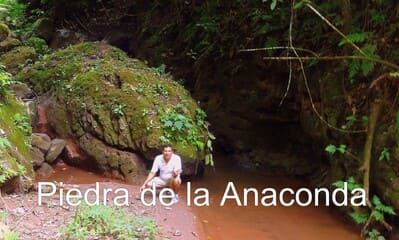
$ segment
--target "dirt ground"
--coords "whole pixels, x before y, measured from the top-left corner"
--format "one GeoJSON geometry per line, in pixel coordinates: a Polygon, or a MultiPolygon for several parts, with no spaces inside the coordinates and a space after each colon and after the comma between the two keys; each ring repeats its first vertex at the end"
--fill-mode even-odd
{"type": "MultiPolygon", "coordinates": [[[[53,196],[47,197],[43,197],[43,204],[39,206],[38,201],[38,191],[36,186],[35,190],[25,194],[18,194],[4,195],[0,197],[0,212],[7,212],[8,216],[5,221],[12,231],[16,231],[20,233],[19,239],[29,240],[46,239],[62,239],[57,232],[60,226],[70,221],[74,215],[76,207],[71,206],[67,204],[60,206],[60,197],[59,192],[53,196]]],[[[155,239],[180,239],[185,240],[198,239],[202,239],[203,234],[198,223],[198,220],[182,198],[178,203],[168,207],[161,205],[157,198],[156,206],[145,206],[140,199],[139,189],[139,185],[129,185],[121,183],[109,182],[100,182],[100,193],[106,188],[110,189],[125,188],[129,194],[129,206],[122,207],[130,213],[140,217],[155,219],[156,224],[161,230],[155,239]]],[[[95,184],[65,184],[67,185],[57,186],[57,189],[63,189],[65,194],[68,189],[74,188],[78,188],[82,193],[90,188],[95,188],[95,184]]],[[[107,197],[108,201],[107,205],[112,205],[114,197],[120,195],[110,192],[107,197]]],[[[146,200],[151,201],[151,196],[147,195],[146,200]]],[[[100,202],[103,202],[102,197],[100,194],[100,202]]]]}

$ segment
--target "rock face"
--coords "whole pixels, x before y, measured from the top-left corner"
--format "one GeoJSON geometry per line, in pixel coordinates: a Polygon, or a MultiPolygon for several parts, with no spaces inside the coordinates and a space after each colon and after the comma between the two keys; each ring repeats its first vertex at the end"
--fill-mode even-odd
{"type": "Polygon", "coordinates": [[[141,61],[129,58],[120,50],[103,43],[83,43],[59,51],[47,56],[41,61],[23,70],[16,76],[17,80],[31,84],[38,93],[52,92],[53,97],[44,100],[46,104],[46,113],[49,124],[55,131],[57,135],[64,139],[73,139],[77,146],[93,159],[100,169],[120,171],[129,181],[139,174],[145,172],[141,158],[151,159],[158,154],[163,143],[168,142],[172,144],[176,150],[188,164],[203,159],[207,151],[205,144],[208,140],[208,130],[204,119],[206,114],[197,106],[186,90],[159,70],[149,68],[141,61]]]}

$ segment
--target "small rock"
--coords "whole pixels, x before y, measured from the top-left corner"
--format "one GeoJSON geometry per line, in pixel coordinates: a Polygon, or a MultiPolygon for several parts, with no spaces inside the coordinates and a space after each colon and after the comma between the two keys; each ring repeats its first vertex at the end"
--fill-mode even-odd
{"type": "Polygon", "coordinates": [[[20,99],[27,99],[32,97],[33,96],[33,92],[31,88],[30,88],[24,83],[17,82],[9,86],[9,90],[10,88],[16,96],[20,99]]]}
{"type": "Polygon", "coordinates": [[[46,134],[40,133],[33,133],[32,136],[32,140],[31,142],[32,146],[36,147],[41,150],[45,155],[49,149],[51,145],[51,141],[50,137],[46,134]]]}
{"type": "Polygon", "coordinates": [[[25,210],[21,207],[19,207],[13,210],[14,214],[19,215],[19,216],[24,214],[25,212],[25,210]]]}
{"type": "Polygon", "coordinates": [[[42,164],[45,161],[43,152],[38,148],[34,147],[33,146],[30,150],[30,152],[34,166],[35,168],[39,168],[42,164]]]}
{"type": "Polygon", "coordinates": [[[174,231],[173,236],[181,236],[182,234],[179,230],[175,230],[175,233],[174,231]]]}
{"type": "Polygon", "coordinates": [[[47,177],[51,175],[54,171],[52,167],[48,163],[44,162],[38,170],[37,172],[43,177],[47,177]]]}
{"type": "Polygon", "coordinates": [[[54,139],[51,141],[51,145],[47,153],[45,158],[48,163],[53,163],[61,153],[66,145],[66,141],[62,139],[54,139]]]}

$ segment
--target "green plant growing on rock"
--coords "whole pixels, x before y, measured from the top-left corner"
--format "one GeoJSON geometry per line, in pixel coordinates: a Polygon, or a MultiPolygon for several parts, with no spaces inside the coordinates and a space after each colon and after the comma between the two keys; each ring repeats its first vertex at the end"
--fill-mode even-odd
{"type": "Polygon", "coordinates": [[[12,80],[10,74],[5,71],[4,68],[6,68],[2,65],[0,65],[0,100],[5,97],[6,93],[6,87],[12,83],[12,80]]]}
{"type": "Polygon", "coordinates": [[[32,37],[28,39],[24,42],[25,47],[26,46],[31,47],[35,49],[36,53],[42,55],[46,54],[50,52],[50,50],[45,40],[41,38],[36,37],[32,37]]]}
{"type": "MultiPolygon", "coordinates": [[[[6,168],[6,166],[4,166],[3,162],[0,162],[0,185],[4,183],[8,180],[12,179],[14,177],[19,175],[19,173],[13,169],[11,168],[6,168]]],[[[0,148],[0,156],[2,155],[2,151],[0,148]]],[[[17,166],[20,167],[20,165],[17,166]]]]}
{"type": "Polygon", "coordinates": [[[4,137],[0,137],[0,150],[5,148],[6,147],[11,147],[11,144],[8,139],[4,137]]]}
{"type": "Polygon", "coordinates": [[[10,142],[7,138],[3,137],[0,136],[0,161],[1,159],[0,163],[0,185],[4,183],[8,180],[13,179],[11,178],[21,175],[25,175],[26,171],[25,167],[20,164],[14,159],[13,158],[13,162],[16,164],[16,168],[12,168],[6,165],[2,158],[3,154],[7,154],[7,148],[11,148],[12,146],[10,142]]]}
{"type": "Polygon", "coordinates": [[[155,239],[155,235],[157,231],[153,221],[149,219],[142,219],[133,215],[129,215],[125,210],[103,205],[88,206],[82,203],[77,209],[74,217],[68,224],[61,227],[60,230],[60,235],[65,239],[104,239],[102,238],[111,239],[155,239]]]}
{"type": "Polygon", "coordinates": [[[183,104],[178,103],[173,110],[169,110],[161,119],[162,126],[164,130],[164,135],[160,138],[164,143],[177,142],[181,143],[185,145],[190,144],[195,146],[200,151],[205,151],[205,163],[213,166],[213,158],[212,153],[213,149],[212,146],[212,142],[216,138],[208,130],[206,122],[205,123],[206,113],[201,109],[197,107],[195,114],[195,119],[189,118],[185,116],[188,112],[187,108],[183,104]],[[207,133],[206,140],[204,141],[201,134],[201,129],[206,129],[207,133]]]}
{"type": "Polygon", "coordinates": [[[155,72],[153,73],[160,74],[165,74],[166,72],[166,66],[165,64],[161,64],[161,65],[157,67],[153,67],[152,70],[155,72]]]}
{"type": "Polygon", "coordinates": [[[16,113],[14,116],[15,126],[16,124],[17,128],[24,132],[26,136],[30,136],[32,131],[32,126],[31,128],[30,122],[28,116],[20,114],[21,113],[16,113]]]}
{"type": "MultiPolygon", "coordinates": [[[[204,158],[208,144],[208,132],[204,117],[196,113],[198,105],[191,97],[188,91],[172,79],[169,75],[157,73],[139,60],[127,57],[121,50],[103,43],[85,42],[46,55],[16,75],[15,80],[30,84],[38,94],[49,93],[57,103],[60,109],[54,109],[54,113],[57,130],[71,136],[80,136],[84,133],[88,133],[106,145],[112,146],[115,150],[120,151],[128,149],[142,153],[146,157],[151,158],[150,154],[161,146],[163,142],[170,141],[184,161],[191,164],[204,158]],[[119,57],[124,55],[123,62],[119,57]]],[[[107,152],[103,147],[93,150],[90,141],[82,141],[78,143],[82,148],[90,153],[94,159],[101,159],[96,162],[106,169],[110,166],[119,166],[118,161],[127,161],[118,155],[118,160],[103,159],[107,152]]],[[[141,164],[136,165],[132,164],[132,168],[141,168],[141,164]]]]}
{"type": "Polygon", "coordinates": [[[127,106],[124,104],[116,104],[116,105],[113,110],[113,113],[119,116],[119,117],[123,117],[125,114],[124,115],[124,111],[123,109],[127,106]]]}
{"type": "MultiPolygon", "coordinates": [[[[348,215],[358,224],[362,224],[363,226],[361,233],[361,236],[371,240],[380,239],[385,239],[381,234],[376,228],[376,224],[381,224],[388,229],[392,227],[385,221],[385,215],[395,216],[396,214],[392,206],[388,206],[382,203],[380,199],[377,195],[373,195],[371,201],[367,199],[367,207],[355,207],[351,206],[352,212],[348,215]]],[[[363,187],[358,183],[357,183],[354,177],[350,177],[346,180],[348,189],[350,193],[353,189],[363,187]]],[[[340,188],[344,188],[344,181],[340,180],[333,183],[333,186],[340,188]]]]}
{"type": "Polygon", "coordinates": [[[19,236],[19,233],[15,231],[10,230],[8,226],[7,227],[7,222],[8,214],[5,212],[0,212],[0,235],[2,240],[17,240],[19,236]]]}

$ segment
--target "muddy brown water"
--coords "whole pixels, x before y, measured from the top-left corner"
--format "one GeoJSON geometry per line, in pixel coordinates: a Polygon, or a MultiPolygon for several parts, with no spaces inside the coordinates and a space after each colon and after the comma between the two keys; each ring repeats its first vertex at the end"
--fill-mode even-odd
{"type": "Polygon", "coordinates": [[[338,211],[332,207],[315,207],[313,203],[311,206],[305,207],[296,206],[286,207],[279,205],[266,207],[261,205],[259,197],[259,205],[255,206],[252,198],[248,198],[248,206],[237,206],[236,202],[230,200],[223,206],[219,206],[227,185],[230,181],[234,182],[237,191],[240,195],[241,202],[243,200],[242,193],[243,188],[253,187],[259,190],[260,197],[263,188],[273,188],[277,190],[277,194],[282,188],[293,188],[294,190],[305,186],[311,190],[302,180],[280,175],[269,176],[256,172],[249,172],[230,165],[224,161],[220,161],[220,165],[215,167],[215,170],[207,171],[206,178],[198,182],[193,182],[191,188],[195,189],[199,187],[203,187],[209,189],[210,201],[210,207],[195,207],[195,211],[205,233],[204,239],[213,239],[224,240],[231,239],[278,240],[359,240],[359,230],[345,221],[338,211]]]}
{"type": "MultiPolygon", "coordinates": [[[[256,240],[334,240],[359,240],[359,230],[345,222],[342,216],[333,207],[317,207],[313,206],[303,207],[297,206],[285,207],[280,205],[269,207],[262,206],[259,198],[259,206],[253,205],[253,198],[249,198],[247,207],[237,205],[235,201],[228,200],[224,206],[219,206],[229,180],[233,182],[238,192],[244,188],[253,187],[259,189],[260,197],[262,188],[275,188],[277,191],[286,187],[297,189],[301,187],[307,187],[305,183],[297,179],[284,176],[267,176],[254,172],[248,172],[229,165],[224,161],[214,169],[206,172],[206,176],[202,179],[191,182],[191,200],[195,197],[194,190],[202,187],[209,191],[210,206],[197,207],[193,206],[194,212],[197,216],[199,224],[198,228],[201,234],[198,239],[215,240],[247,239],[256,240]]],[[[39,177],[36,181],[56,181],[70,184],[103,182],[112,180],[90,172],[63,164],[59,164],[54,167],[55,173],[48,178],[39,177]]],[[[180,195],[182,203],[187,204],[187,185],[184,185],[180,195]]]]}

